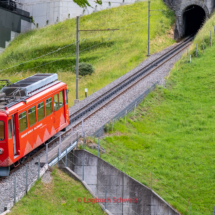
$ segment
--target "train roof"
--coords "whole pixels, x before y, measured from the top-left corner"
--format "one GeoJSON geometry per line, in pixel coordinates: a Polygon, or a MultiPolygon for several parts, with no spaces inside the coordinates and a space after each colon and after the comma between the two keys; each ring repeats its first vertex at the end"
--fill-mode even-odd
{"type": "Polygon", "coordinates": [[[3,87],[1,91],[0,92],[0,109],[7,109],[19,103],[20,102],[25,102],[26,104],[26,99],[27,99],[36,94],[60,82],[58,79],[58,75],[56,74],[49,74],[51,73],[46,74],[42,73],[44,74],[36,74],[32,76],[22,80],[10,85],[3,87]]]}

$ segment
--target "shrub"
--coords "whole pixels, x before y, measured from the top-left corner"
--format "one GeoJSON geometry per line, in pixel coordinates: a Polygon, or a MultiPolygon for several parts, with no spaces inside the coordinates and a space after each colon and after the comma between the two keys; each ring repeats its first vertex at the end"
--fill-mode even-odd
{"type": "MultiPolygon", "coordinates": [[[[94,69],[92,65],[88,63],[82,62],[79,64],[79,75],[83,76],[90,75],[94,72],[94,69]]],[[[73,71],[75,74],[76,70],[76,66],[73,66],[73,71]]]]}

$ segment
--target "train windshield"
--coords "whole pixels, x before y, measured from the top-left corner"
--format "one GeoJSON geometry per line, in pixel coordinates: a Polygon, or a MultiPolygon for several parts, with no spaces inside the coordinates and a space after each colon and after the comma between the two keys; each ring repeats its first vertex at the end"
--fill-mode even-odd
{"type": "Polygon", "coordinates": [[[4,140],[5,138],[5,126],[3,121],[0,121],[0,141],[4,140]]]}

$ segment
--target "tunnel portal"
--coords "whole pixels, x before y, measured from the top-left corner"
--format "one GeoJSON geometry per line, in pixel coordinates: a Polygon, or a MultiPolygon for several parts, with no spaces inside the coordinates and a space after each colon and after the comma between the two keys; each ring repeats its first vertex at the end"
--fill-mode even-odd
{"type": "Polygon", "coordinates": [[[189,35],[197,33],[199,29],[200,29],[204,22],[206,18],[206,15],[204,9],[199,6],[195,5],[190,5],[192,6],[187,7],[184,12],[183,14],[184,30],[184,36],[189,36],[189,35]]]}

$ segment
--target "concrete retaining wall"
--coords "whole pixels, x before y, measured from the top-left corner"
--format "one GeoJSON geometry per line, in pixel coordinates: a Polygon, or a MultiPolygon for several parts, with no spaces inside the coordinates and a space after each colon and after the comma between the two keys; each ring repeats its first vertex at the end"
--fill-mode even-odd
{"type": "MultiPolygon", "coordinates": [[[[106,208],[113,214],[118,214],[122,213],[125,215],[134,215],[138,214],[149,215],[157,215],[155,214],[164,215],[179,215],[179,213],[153,191],[144,185],[114,167],[100,158],[86,151],[82,150],[76,150],[75,152],[71,152],[68,156],[67,164],[69,168],[77,174],[79,178],[83,179],[90,188],[95,195],[100,199],[105,199],[105,190],[108,192],[106,197],[110,199],[106,204],[106,208]],[[125,203],[122,199],[126,201],[132,201],[125,203]]],[[[63,162],[60,166],[64,167],[63,162]]]]}
{"type": "Polygon", "coordinates": [[[0,9],[0,53],[2,53],[9,43],[11,41],[21,32],[27,31],[31,29],[31,22],[30,18],[17,14],[5,9],[1,8],[0,9]]]}

